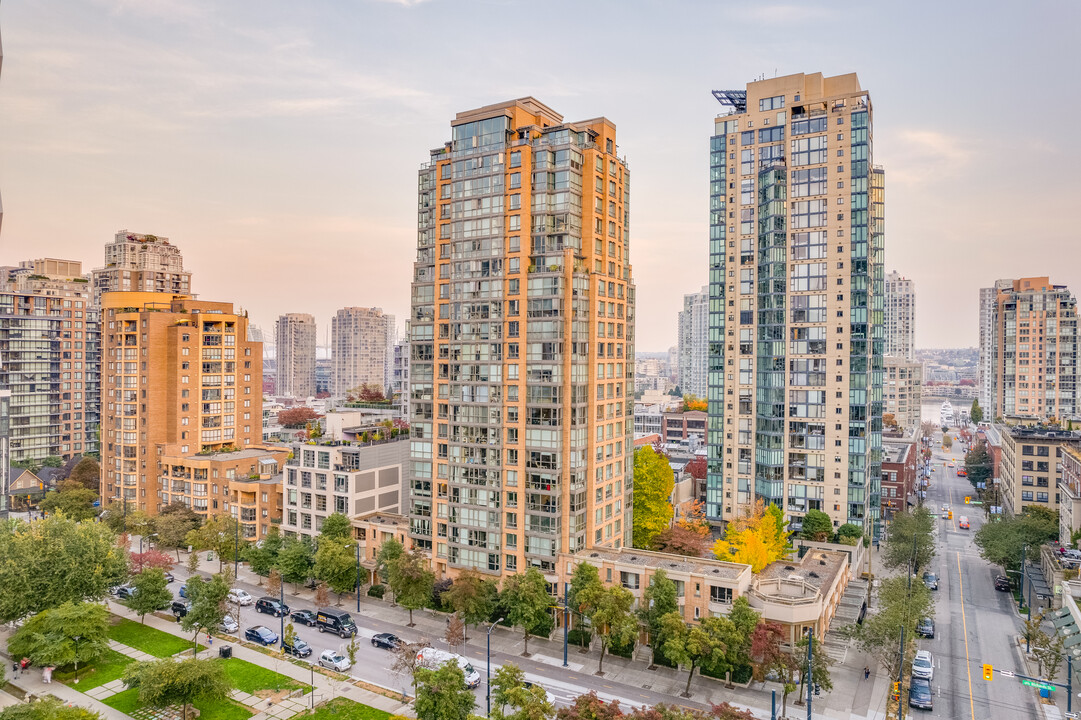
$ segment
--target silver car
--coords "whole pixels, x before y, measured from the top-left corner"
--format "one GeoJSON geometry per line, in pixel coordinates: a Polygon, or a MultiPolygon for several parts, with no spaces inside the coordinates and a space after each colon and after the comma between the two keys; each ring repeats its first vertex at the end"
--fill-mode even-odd
{"type": "Polygon", "coordinates": [[[337,652],[333,650],[324,650],[321,654],[319,658],[318,664],[322,667],[338,671],[345,674],[351,668],[351,664],[348,659],[337,652]]]}
{"type": "Polygon", "coordinates": [[[239,631],[239,626],[236,620],[235,620],[229,615],[225,615],[218,627],[219,631],[228,634],[235,634],[239,631]]]}

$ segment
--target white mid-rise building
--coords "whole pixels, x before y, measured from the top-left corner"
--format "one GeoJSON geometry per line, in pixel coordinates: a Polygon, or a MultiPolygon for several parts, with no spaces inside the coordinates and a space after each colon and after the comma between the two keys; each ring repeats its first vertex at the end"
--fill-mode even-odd
{"type": "Polygon", "coordinates": [[[314,317],[309,314],[291,313],[280,316],[276,324],[276,392],[278,396],[306,399],[316,395],[316,326],[314,317]]]}
{"type": "Polygon", "coordinates": [[[885,277],[885,303],[884,314],[885,336],[885,355],[904,359],[909,362],[914,362],[915,291],[913,281],[895,272],[890,272],[885,277]]]}
{"type": "Polygon", "coordinates": [[[704,399],[707,394],[707,373],[706,368],[709,319],[708,314],[709,292],[706,286],[699,292],[685,295],[683,308],[678,317],[678,384],[683,394],[690,394],[704,399]]]}

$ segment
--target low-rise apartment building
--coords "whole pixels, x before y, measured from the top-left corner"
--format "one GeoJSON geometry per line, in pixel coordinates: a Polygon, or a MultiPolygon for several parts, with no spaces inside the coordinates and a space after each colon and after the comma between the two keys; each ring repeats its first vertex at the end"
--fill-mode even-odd
{"type": "Polygon", "coordinates": [[[1064,447],[1076,447],[1081,441],[1081,433],[1042,427],[1019,427],[999,426],[1002,444],[1001,478],[1000,487],[1004,512],[1010,515],[1020,513],[1025,506],[1034,505],[1058,512],[1060,496],[1059,487],[1062,476],[1062,456],[1064,447]]]}
{"type": "Polygon", "coordinates": [[[663,420],[663,436],[666,443],[685,441],[695,437],[704,441],[706,428],[707,413],[703,411],[691,410],[684,412],[672,412],[664,413],[663,420]]]}
{"type": "Polygon", "coordinates": [[[1060,531],[1059,542],[1064,546],[1070,546],[1073,533],[1081,529],[1081,448],[1066,445],[1062,448],[1061,463],[1061,479],[1059,485],[1059,513],[1060,531]]]}
{"type": "Polygon", "coordinates": [[[882,478],[881,482],[882,492],[881,500],[884,517],[889,518],[892,514],[904,511],[908,500],[916,491],[916,462],[917,450],[913,443],[896,443],[883,442],[882,478]]]}

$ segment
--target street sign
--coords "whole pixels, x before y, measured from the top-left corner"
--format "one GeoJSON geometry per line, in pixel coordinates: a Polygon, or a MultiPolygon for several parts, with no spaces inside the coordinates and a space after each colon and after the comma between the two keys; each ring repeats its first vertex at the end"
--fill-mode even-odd
{"type": "Polygon", "coordinates": [[[1079,717],[1078,713],[1071,712],[1067,712],[1063,714],[1064,717],[1070,719],[1075,719],[1079,718],[1079,717]]]}
{"type": "Polygon", "coordinates": [[[978,506],[982,506],[984,502],[980,501],[972,501],[967,504],[978,506]]]}
{"type": "Polygon", "coordinates": [[[1012,671],[998,670],[1000,671],[998,671],[1001,676],[1010,677],[1014,677],[1016,672],[1012,671]]]}
{"type": "Polygon", "coordinates": [[[1039,681],[1023,679],[1021,684],[1042,690],[1053,691],[1056,689],[1056,685],[1039,681]]]}

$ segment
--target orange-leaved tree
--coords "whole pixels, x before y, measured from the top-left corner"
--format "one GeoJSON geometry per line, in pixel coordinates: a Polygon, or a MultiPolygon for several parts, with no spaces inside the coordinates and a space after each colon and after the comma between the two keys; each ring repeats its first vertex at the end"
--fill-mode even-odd
{"type": "Polygon", "coordinates": [[[725,537],[715,543],[713,550],[716,557],[722,560],[750,564],[753,573],[758,573],[769,564],[785,556],[791,549],[788,539],[787,525],[782,512],[776,505],[765,506],[762,500],[758,499],[753,508],[744,511],[741,517],[731,522],[727,527],[725,537]]]}

